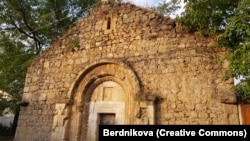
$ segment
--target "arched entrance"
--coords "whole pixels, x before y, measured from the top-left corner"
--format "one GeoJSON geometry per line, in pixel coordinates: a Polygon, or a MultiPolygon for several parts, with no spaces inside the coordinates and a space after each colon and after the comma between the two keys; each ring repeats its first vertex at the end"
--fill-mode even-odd
{"type": "Polygon", "coordinates": [[[117,62],[112,60],[103,60],[101,61],[89,66],[87,69],[80,73],[76,81],[72,86],[70,91],[69,96],[71,100],[69,108],[70,110],[69,125],[69,129],[66,134],[68,140],[75,141],[87,140],[90,141],[97,141],[98,124],[134,124],[136,119],[136,109],[136,103],[134,100],[135,95],[140,94],[140,85],[138,80],[135,74],[130,67],[125,64],[121,62],[117,62]]]}

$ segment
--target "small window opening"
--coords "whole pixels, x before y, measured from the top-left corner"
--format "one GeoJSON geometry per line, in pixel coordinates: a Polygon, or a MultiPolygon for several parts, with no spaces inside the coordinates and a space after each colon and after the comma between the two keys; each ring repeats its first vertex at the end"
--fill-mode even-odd
{"type": "Polygon", "coordinates": [[[112,18],[108,17],[107,22],[107,29],[110,29],[111,27],[111,19],[112,18]]]}

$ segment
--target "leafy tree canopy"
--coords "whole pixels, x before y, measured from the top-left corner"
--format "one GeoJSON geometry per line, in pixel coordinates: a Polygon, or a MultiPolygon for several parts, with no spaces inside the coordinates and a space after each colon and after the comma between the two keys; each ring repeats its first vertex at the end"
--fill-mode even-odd
{"type": "MultiPolygon", "coordinates": [[[[19,107],[16,102],[21,100],[27,68],[31,59],[36,56],[42,53],[44,49],[48,47],[51,43],[59,37],[75,23],[81,18],[89,13],[92,8],[100,2],[100,0],[1,0],[0,3],[0,90],[9,94],[12,99],[6,99],[0,94],[0,115],[5,108],[8,108],[18,115],[19,107]]],[[[14,118],[13,129],[15,129],[17,118],[14,118]]]]}
{"type": "Polygon", "coordinates": [[[69,28],[80,18],[87,14],[92,5],[101,0],[39,0],[0,0],[0,31],[11,34],[13,38],[27,42],[26,46],[27,45],[34,50],[37,54],[41,53],[43,49],[50,45],[52,40],[62,35],[63,32],[69,28]]]}
{"type": "Polygon", "coordinates": [[[179,9],[180,11],[181,5],[181,0],[171,0],[165,1],[165,0],[161,2],[158,5],[158,6],[151,8],[160,14],[161,14],[165,16],[171,17],[172,16],[177,16],[176,13],[179,9]]]}
{"type": "Polygon", "coordinates": [[[9,37],[5,36],[0,39],[0,85],[1,91],[5,92],[10,95],[10,99],[5,99],[4,97],[0,97],[0,114],[2,114],[4,109],[7,107],[12,111],[16,112],[19,110],[17,104],[16,106],[16,102],[21,100],[21,96],[23,91],[24,83],[24,79],[26,75],[26,70],[29,63],[29,61],[34,55],[34,53],[29,51],[30,50],[25,50],[24,46],[25,45],[20,42],[12,40],[9,37]]]}

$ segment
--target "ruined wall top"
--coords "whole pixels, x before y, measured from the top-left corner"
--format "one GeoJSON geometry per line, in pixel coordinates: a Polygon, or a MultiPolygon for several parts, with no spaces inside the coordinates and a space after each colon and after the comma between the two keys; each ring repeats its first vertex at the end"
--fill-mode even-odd
{"type": "MultiPolygon", "coordinates": [[[[45,52],[55,53],[55,49],[51,49],[56,47],[58,50],[58,47],[65,48],[66,43],[61,42],[67,38],[75,37],[81,34],[85,34],[85,38],[89,37],[91,39],[98,35],[104,38],[108,38],[112,40],[117,37],[111,37],[111,34],[114,34],[120,37],[120,35],[125,33],[130,35],[131,38],[144,39],[148,40],[155,39],[159,37],[166,37],[171,36],[173,37],[178,35],[174,33],[183,33],[185,32],[181,26],[173,19],[169,17],[165,17],[150,9],[136,6],[136,5],[130,3],[108,2],[102,2],[100,6],[94,8],[90,14],[79,21],[74,27],[69,30],[59,39],[50,47],[45,52]],[[111,27],[106,27],[110,24],[111,27]],[[91,34],[91,36],[88,35],[91,34]]],[[[127,39],[128,35],[127,36],[123,37],[127,39]]],[[[90,43],[82,43],[85,44],[92,44],[90,43]]]]}

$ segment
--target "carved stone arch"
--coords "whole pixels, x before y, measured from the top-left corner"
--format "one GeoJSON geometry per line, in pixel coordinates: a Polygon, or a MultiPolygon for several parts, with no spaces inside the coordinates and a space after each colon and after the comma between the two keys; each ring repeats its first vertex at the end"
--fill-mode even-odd
{"type": "Polygon", "coordinates": [[[86,67],[86,69],[79,73],[78,77],[72,85],[68,94],[68,98],[70,98],[71,104],[70,125],[70,129],[68,130],[69,140],[82,140],[86,139],[87,134],[86,130],[88,130],[87,128],[88,116],[92,94],[96,87],[104,82],[111,81],[117,83],[126,93],[125,111],[127,116],[124,124],[135,124],[135,108],[136,103],[134,100],[135,95],[140,94],[140,84],[135,72],[128,65],[123,62],[111,59],[106,59],[104,60],[100,60],[93,63],[86,67]]]}
{"type": "Polygon", "coordinates": [[[99,59],[101,60],[97,60],[86,66],[85,69],[78,73],[78,75],[75,80],[70,87],[68,92],[67,97],[70,98],[74,97],[75,93],[75,89],[76,90],[83,79],[86,78],[87,74],[95,68],[102,65],[115,64],[118,66],[119,66],[125,70],[123,71],[127,70],[126,71],[127,78],[131,78],[131,83],[134,83],[130,85],[133,86],[134,92],[137,94],[141,93],[140,92],[140,83],[138,78],[136,74],[131,67],[127,64],[121,61],[114,59],[99,59]]]}

